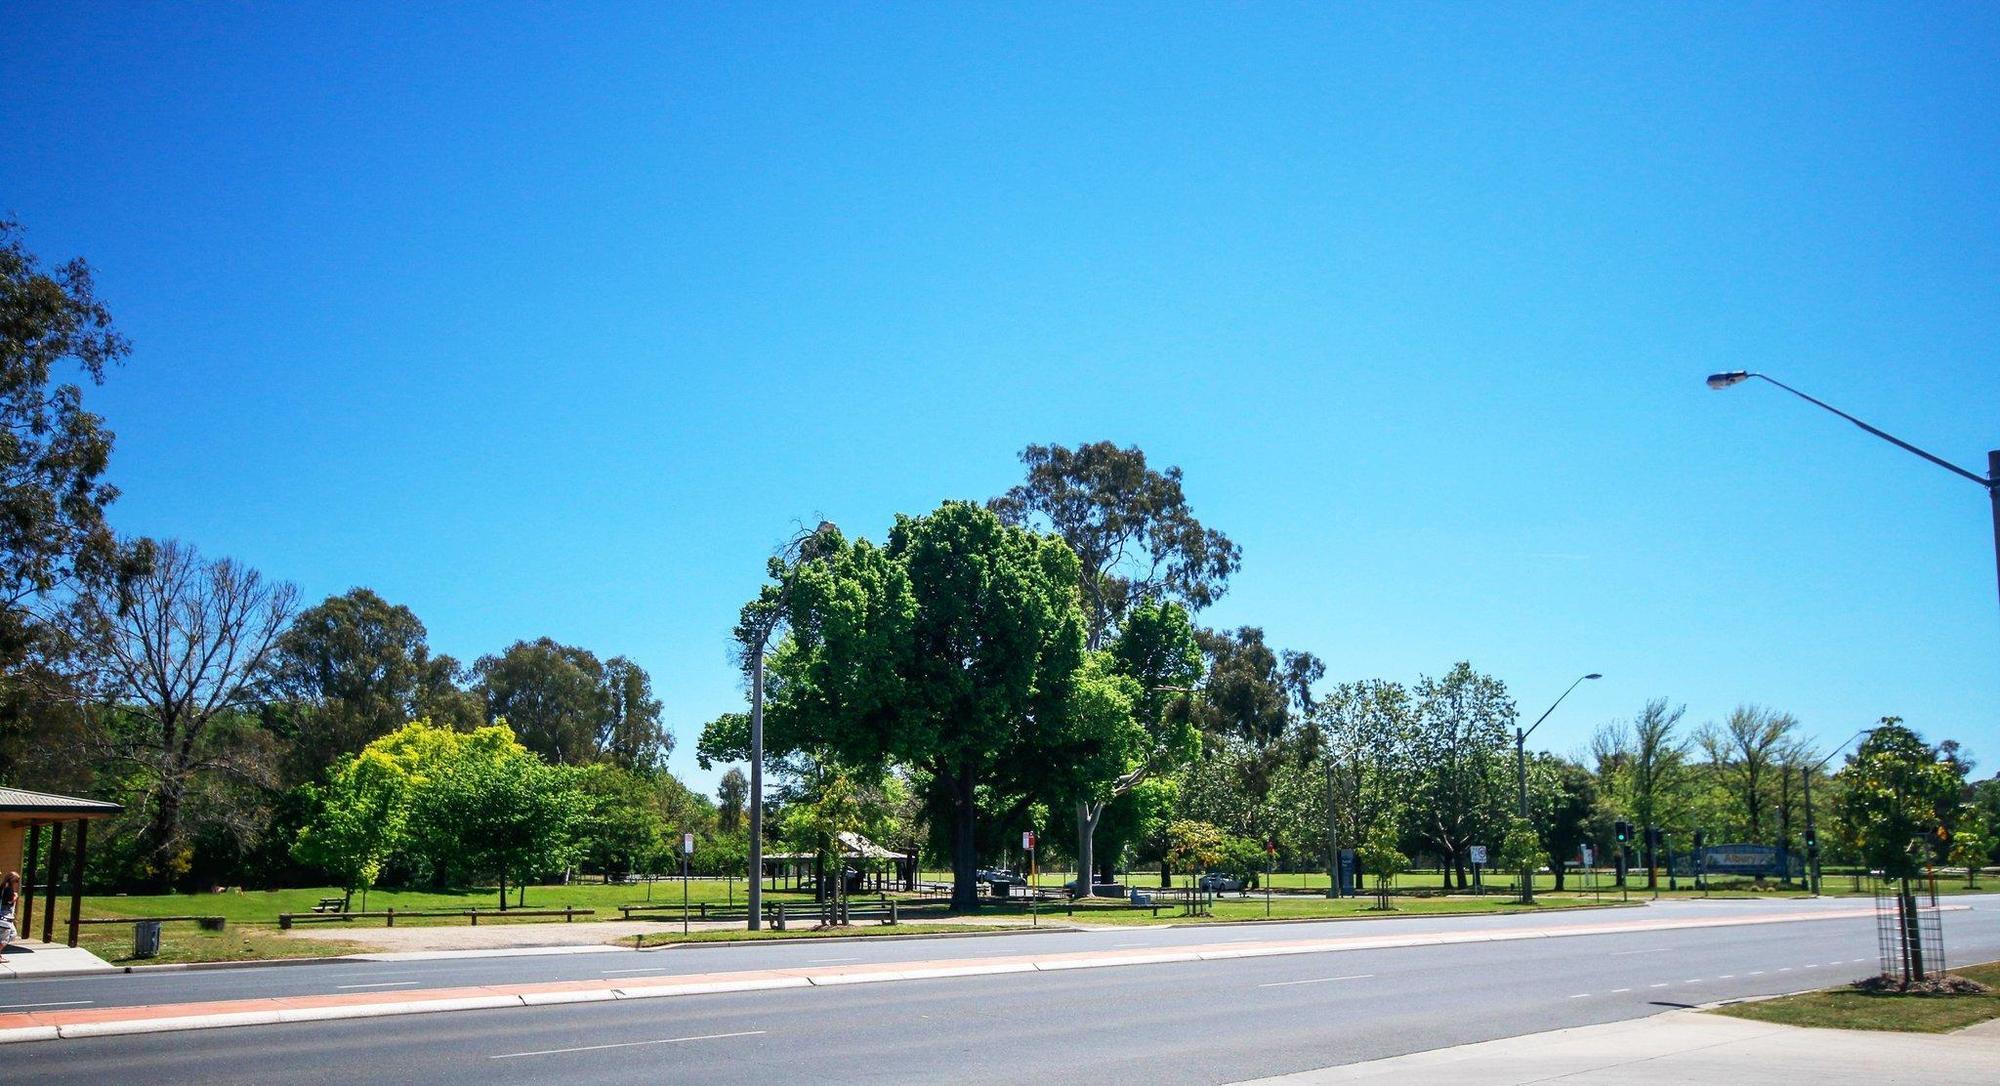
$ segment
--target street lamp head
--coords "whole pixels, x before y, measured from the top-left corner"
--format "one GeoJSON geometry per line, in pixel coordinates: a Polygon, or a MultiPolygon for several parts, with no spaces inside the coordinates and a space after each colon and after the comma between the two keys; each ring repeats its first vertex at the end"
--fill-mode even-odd
{"type": "Polygon", "coordinates": [[[1712,374],[1706,378],[1709,389],[1719,390],[1727,388],[1747,380],[1752,375],[1746,371],[1731,371],[1712,374]]]}
{"type": "Polygon", "coordinates": [[[1584,676],[1585,679],[1590,680],[1594,680],[1602,678],[1601,673],[1591,673],[1584,676]]]}

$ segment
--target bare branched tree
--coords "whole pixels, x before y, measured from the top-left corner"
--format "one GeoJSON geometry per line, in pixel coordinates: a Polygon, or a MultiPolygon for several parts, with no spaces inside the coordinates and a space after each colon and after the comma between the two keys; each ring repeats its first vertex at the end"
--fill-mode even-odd
{"type": "Polygon", "coordinates": [[[88,689],[103,726],[96,731],[105,758],[134,772],[146,783],[147,816],[142,855],[157,879],[169,880],[185,867],[183,804],[193,786],[211,775],[259,784],[269,764],[255,755],[257,745],[225,741],[234,717],[257,704],[280,635],[293,612],[297,591],[288,583],[267,581],[258,572],[230,559],[205,561],[191,544],[167,540],[156,547],[150,573],[85,597],[78,608],[79,634],[92,649],[88,689]]]}

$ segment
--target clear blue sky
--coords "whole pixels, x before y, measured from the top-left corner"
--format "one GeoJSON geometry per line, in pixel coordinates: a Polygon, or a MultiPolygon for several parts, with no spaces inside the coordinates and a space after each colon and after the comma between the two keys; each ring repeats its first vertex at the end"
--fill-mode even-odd
{"type": "Polygon", "coordinates": [[[1111,439],[1183,468],[1197,513],[1243,545],[1244,568],[1208,622],[1262,624],[1275,643],[1318,652],[1334,679],[1437,673],[1461,657],[1504,678],[1533,715],[1582,670],[1601,670],[1536,737],[1563,751],[1656,694],[1686,702],[1696,724],[1749,700],[1791,710],[1829,744],[1889,712],[2000,767],[2000,623],[1987,504],[1981,491],[1766,386],[1706,391],[1711,369],[1762,368],[1969,466],[2000,445],[1997,14],[1979,5],[1616,6],[1120,7],[918,5],[523,7],[52,5],[4,3],[0,199],[45,256],[87,255],[137,352],[92,401],[115,425],[122,530],[182,537],[297,582],[308,599],[366,584],[418,611],[438,648],[465,659],[544,634],[651,669],[689,770],[698,724],[742,703],[726,634],[775,543],[821,516],[878,539],[893,515],[1011,485],[1023,444],[1111,439]]]}

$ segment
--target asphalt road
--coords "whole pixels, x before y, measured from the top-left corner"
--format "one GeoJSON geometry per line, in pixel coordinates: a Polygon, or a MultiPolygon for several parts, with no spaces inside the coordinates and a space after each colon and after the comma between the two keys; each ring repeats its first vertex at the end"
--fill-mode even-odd
{"type": "MultiPolygon", "coordinates": [[[[1218,1083],[1646,1014],[1668,1007],[1833,984],[1873,972],[1877,940],[1873,919],[1827,920],[869,984],[31,1043],[0,1050],[9,1069],[36,1083],[293,1083],[414,1082],[499,1084],[581,1076],[594,1083],[684,1081],[723,1084],[818,1078],[827,1081],[936,1082],[939,1077],[1037,1077],[1077,1066],[1091,1082],[1218,1083]]],[[[572,956],[371,963],[26,981],[0,986],[0,1004],[87,1002],[91,1005],[783,967],[845,959],[864,962],[1421,931],[1564,926],[1608,920],[1852,909],[1866,900],[1816,902],[1691,902],[1612,912],[1248,927],[1162,928],[1015,937],[754,946],[572,956]]],[[[1951,899],[1972,908],[1944,914],[1947,948],[1955,962],[2000,959],[2000,895],[1951,899]]]]}

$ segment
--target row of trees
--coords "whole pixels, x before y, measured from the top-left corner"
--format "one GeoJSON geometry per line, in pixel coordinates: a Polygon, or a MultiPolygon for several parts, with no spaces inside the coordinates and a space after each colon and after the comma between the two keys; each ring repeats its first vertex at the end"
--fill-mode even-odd
{"type": "MultiPolygon", "coordinates": [[[[1106,881],[1122,863],[1160,863],[1164,880],[1180,856],[1254,870],[1272,846],[1285,866],[1323,866],[1333,843],[1364,850],[1378,868],[1420,856],[1467,884],[1470,847],[1484,844],[1504,868],[1545,862],[1561,876],[1586,842],[1608,856],[1614,819],[1662,828],[1684,851],[1699,828],[1716,841],[1763,843],[1801,852],[1808,779],[1823,813],[1842,808],[1849,778],[1831,776],[1791,715],[1751,705],[1698,729],[1684,725],[1685,709],[1655,698],[1630,719],[1600,728],[1583,758],[1534,754],[1528,770],[1531,819],[1519,818],[1512,741],[1517,709],[1503,682],[1464,663],[1407,684],[1379,678],[1320,687],[1326,668],[1313,654],[1269,646],[1260,628],[1201,629],[1192,615],[1222,595],[1240,557],[1233,544],[1192,517],[1177,470],[1152,471],[1140,451],[1104,444],[1026,449],[1027,481],[985,505],[950,501],[923,517],[900,517],[881,546],[824,525],[772,566],[772,581],[745,610],[745,628],[765,629],[781,618],[789,632],[771,652],[767,735],[782,802],[813,803],[818,779],[859,780],[908,795],[901,819],[880,830],[949,858],[959,904],[971,907],[975,870],[1024,828],[1040,829],[1046,846],[1106,881]]],[[[746,722],[736,713],[709,724],[700,747],[705,761],[744,758],[746,722]]],[[[1862,858],[1853,833],[1825,835],[1834,858],[1862,858]]],[[[1962,780],[1970,762],[1949,742],[1938,750],[1962,780]]],[[[1984,843],[1969,812],[1960,841],[1984,843]]]]}

